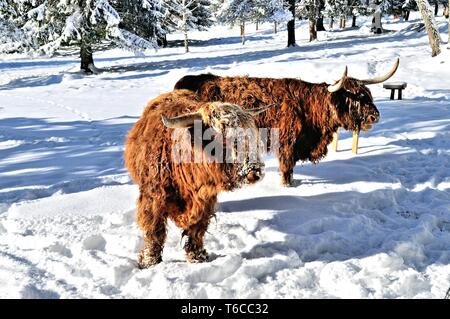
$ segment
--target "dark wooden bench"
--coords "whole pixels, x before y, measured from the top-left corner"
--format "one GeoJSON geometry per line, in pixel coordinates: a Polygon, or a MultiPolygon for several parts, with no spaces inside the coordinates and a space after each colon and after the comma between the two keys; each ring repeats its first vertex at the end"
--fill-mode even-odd
{"type": "Polygon", "coordinates": [[[383,88],[388,89],[392,90],[391,91],[390,99],[393,100],[394,100],[395,92],[395,90],[398,90],[398,100],[402,100],[402,90],[406,88],[407,87],[407,83],[405,82],[397,82],[393,83],[385,83],[383,84],[383,88]]]}

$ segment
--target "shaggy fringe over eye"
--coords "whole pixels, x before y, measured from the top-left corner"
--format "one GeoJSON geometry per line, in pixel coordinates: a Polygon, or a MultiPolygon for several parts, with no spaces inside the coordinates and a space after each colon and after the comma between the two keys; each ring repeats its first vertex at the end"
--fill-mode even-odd
{"type": "Polygon", "coordinates": [[[252,115],[245,111],[239,106],[235,104],[219,102],[213,102],[201,108],[198,112],[202,115],[202,119],[205,124],[213,128],[219,132],[224,132],[228,128],[252,128],[257,129],[252,115]]]}

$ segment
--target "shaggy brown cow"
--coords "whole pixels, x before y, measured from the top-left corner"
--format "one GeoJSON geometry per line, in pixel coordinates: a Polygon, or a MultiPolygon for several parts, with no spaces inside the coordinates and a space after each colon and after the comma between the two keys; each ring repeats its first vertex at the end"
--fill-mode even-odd
{"type": "Polygon", "coordinates": [[[245,110],[234,104],[215,102],[196,102],[196,94],[187,90],[176,90],[170,93],[164,94],[149,102],[142,116],[128,134],[125,152],[125,163],[135,183],[139,185],[140,194],[137,203],[137,221],[144,234],[145,247],[139,254],[138,263],[141,268],[147,268],[162,261],[161,255],[166,236],[166,228],[167,218],[171,218],[188,238],[185,245],[187,260],[194,262],[203,262],[209,258],[203,245],[203,239],[211,217],[214,216],[218,193],[224,190],[230,190],[238,187],[244,183],[253,183],[262,177],[264,165],[259,156],[259,148],[240,148],[245,151],[238,154],[235,141],[243,135],[232,136],[234,142],[230,145],[225,139],[219,140],[224,150],[233,155],[233,159],[240,155],[243,161],[222,162],[208,156],[205,151],[206,143],[202,140],[199,148],[191,136],[195,131],[194,120],[199,120],[202,137],[208,128],[230,138],[229,128],[240,128],[249,129],[254,135],[258,133],[253,116],[267,109],[245,110]],[[198,150],[205,160],[186,162],[178,160],[174,156],[179,145],[186,146],[189,154],[194,157],[198,150]],[[172,134],[179,127],[181,134],[172,134]]]}
{"type": "Polygon", "coordinates": [[[327,146],[333,140],[333,134],[340,127],[351,131],[367,130],[380,119],[379,112],[374,104],[372,95],[366,85],[380,83],[390,78],[398,68],[399,60],[397,60],[392,70],[384,76],[368,80],[359,80],[347,76],[347,68],[339,81],[332,85],[324,83],[309,83],[301,80],[287,78],[281,79],[241,77],[221,77],[210,74],[194,75],[189,75],[182,78],[176,83],[175,89],[188,89],[197,93],[202,101],[224,101],[232,103],[238,103],[245,108],[254,108],[264,104],[274,104],[278,106],[261,115],[257,119],[258,127],[279,128],[279,143],[278,156],[280,171],[284,185],[291,185],[293,181],[293,170],[297,161],[304,161],[308,160],[316,163],[327,154],[327,146]]]}

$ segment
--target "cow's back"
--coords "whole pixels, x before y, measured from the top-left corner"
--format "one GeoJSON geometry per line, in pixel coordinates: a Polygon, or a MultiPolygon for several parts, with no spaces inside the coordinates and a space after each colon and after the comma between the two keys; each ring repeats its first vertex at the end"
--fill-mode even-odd
{"type": "Polygon", "coordinates": [[[174,89],[184,89],[189,90],[194,92],[198,92],[204,83],[219,78],[218,76],[208,73],[209,74],[192,75],[188,75],[183,77],[179,80],[177,82],[174,87],[174,89]]]}
{"type": "Polygon", "coordinates": [[[197,102],[195,93],[185,90],[177,90],[166,94],[162,94],[149,102],[140,118],[131,129],[128,134],[126,144],[124,156],[126,166],[135,182],[139,184],[149,176],[149,170],[157,169],[162,165],[169,162],[171,151],[172,136],[173,130],[165,127],[161,120],[161,116],[172,117],[195,111],[202,105],[197,102]]]}

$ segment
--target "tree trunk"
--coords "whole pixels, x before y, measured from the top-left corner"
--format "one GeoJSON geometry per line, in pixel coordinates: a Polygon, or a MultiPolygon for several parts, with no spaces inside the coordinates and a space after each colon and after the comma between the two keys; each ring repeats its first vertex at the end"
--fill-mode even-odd
{"type": "Polygon", "coordinates": [[[318,18],[316,22],[316,31],[326,31],[325,27],[324,26],[324,17],[322,16],[318,18]]]}
{"type": "Polygon", "coordinates": [[[93,55],[91,46],[86,44],[87,43],[82,42],[80,48],[81,66],[81,70],[88,74],[93,74],[95,68],[93,59],[93,55]]]}
{"type": "Polygon", "coordinates": [[[240,26],[240,30],[241,40],[242,45],[246,44],[245,43],[245,22],[242,22],[240,26]]]}
{"type": "Polygon", "coordinates": [[[296,1],[294,0],[289,0],[289,9],[292,14],[293,17],[294,18],[287,23],[288,39],[288,43],[287,45],[288,47],[292,46],[296,46],[295,37],[295,5],[296,1]]]}
{"type": "Polygon", "coordinates": [[[259,29],[259,23],[260,22],[256,21],[256,31],[260,30],[259,29]]]}
{"type": "Polygon", "coordinates": [[[317,39],[317,33],[316,26],[315,28],[316,23],[315,19],[311,18],[310,17],[309,24],[309,31],[310,37],[309,41],[311,42],[317,39]]]}
{"type": "Polygon", "coordinates": [[[277,34],[277,22],[274,22],[274,33],[277,34]]]}
{"type": "Polygon", "coordinates": [[[329,24],[329,28],[330,30],[333,29],[334,20],[333,17],[330,17],[329,24]]]}
{"type": "Polygon", "coordinates": [[[432,10],[427,0],[416,0],[418,7],[425,25],[425,28],[428,34],[429,41],[432,52],[432,57],[436,56],[441,53],[440,48],[440,37],[434,18],[432,10]]]}
{"type": "Polygon", "coordinates": [[[436,1],[435,4],[435,10],[434,15],[437,16],[438,15],[439,3],[437,0],[434,1],[436,1]]]}
{"type": "Polygon", "coordinates": [[[405,21],[409,21],[410,11],[409,10],[404,12],[404,17],[405,21]]]}
{"type": "Polygon", "coordinates": [[[309,41],[311,42],[317,39],[316,23],[317,23],[315,16],[316,7],[315,5],[315,1],[311,1],[310,3],[309,10],[309,31],[310,37],[309,41]]]}
{"type": "Polygon", "coordinates": [[[356,16],[352,16],[352,27],[356,27],[356,16]]]}
{"type": "Polygon", "coordinates": [[[444,9],[443,16],[444,14],[445,18],[449,18],[449,8],[447,5],[444,9]]]}
{"type": "Polygon", "coordinates": [[[314,1],[313,1],[316,5],[318,9],[316,10],[319,14],[319,15],[316,22],[316,31],[326,31],[325,27],[324,26],[324,17],[322,14],[322,13],[325,9],[325,0],[316,0],[314,1]]]}
{"type": "Polygon", "coordinates": [[[188,34],[186,30],[185,29],[184,36],[184,41],[185,53],[189,53],[189,45],[188,34]]]}
{"type": "Polygon", "coordinates": [[[345,17],[340,17],[340,27],[341,29],[345,28],[346,22],[346,21],[345,17]]]}
{"type": "Polygon", "coordinates": [[[189,51],[188,35],[187,24],[187,13],[186,0],[184,0],[182,1],[183,11],[182,17],[183,25],[184,37],[184,41],[185,53],[188,53],[189,51]]]}

